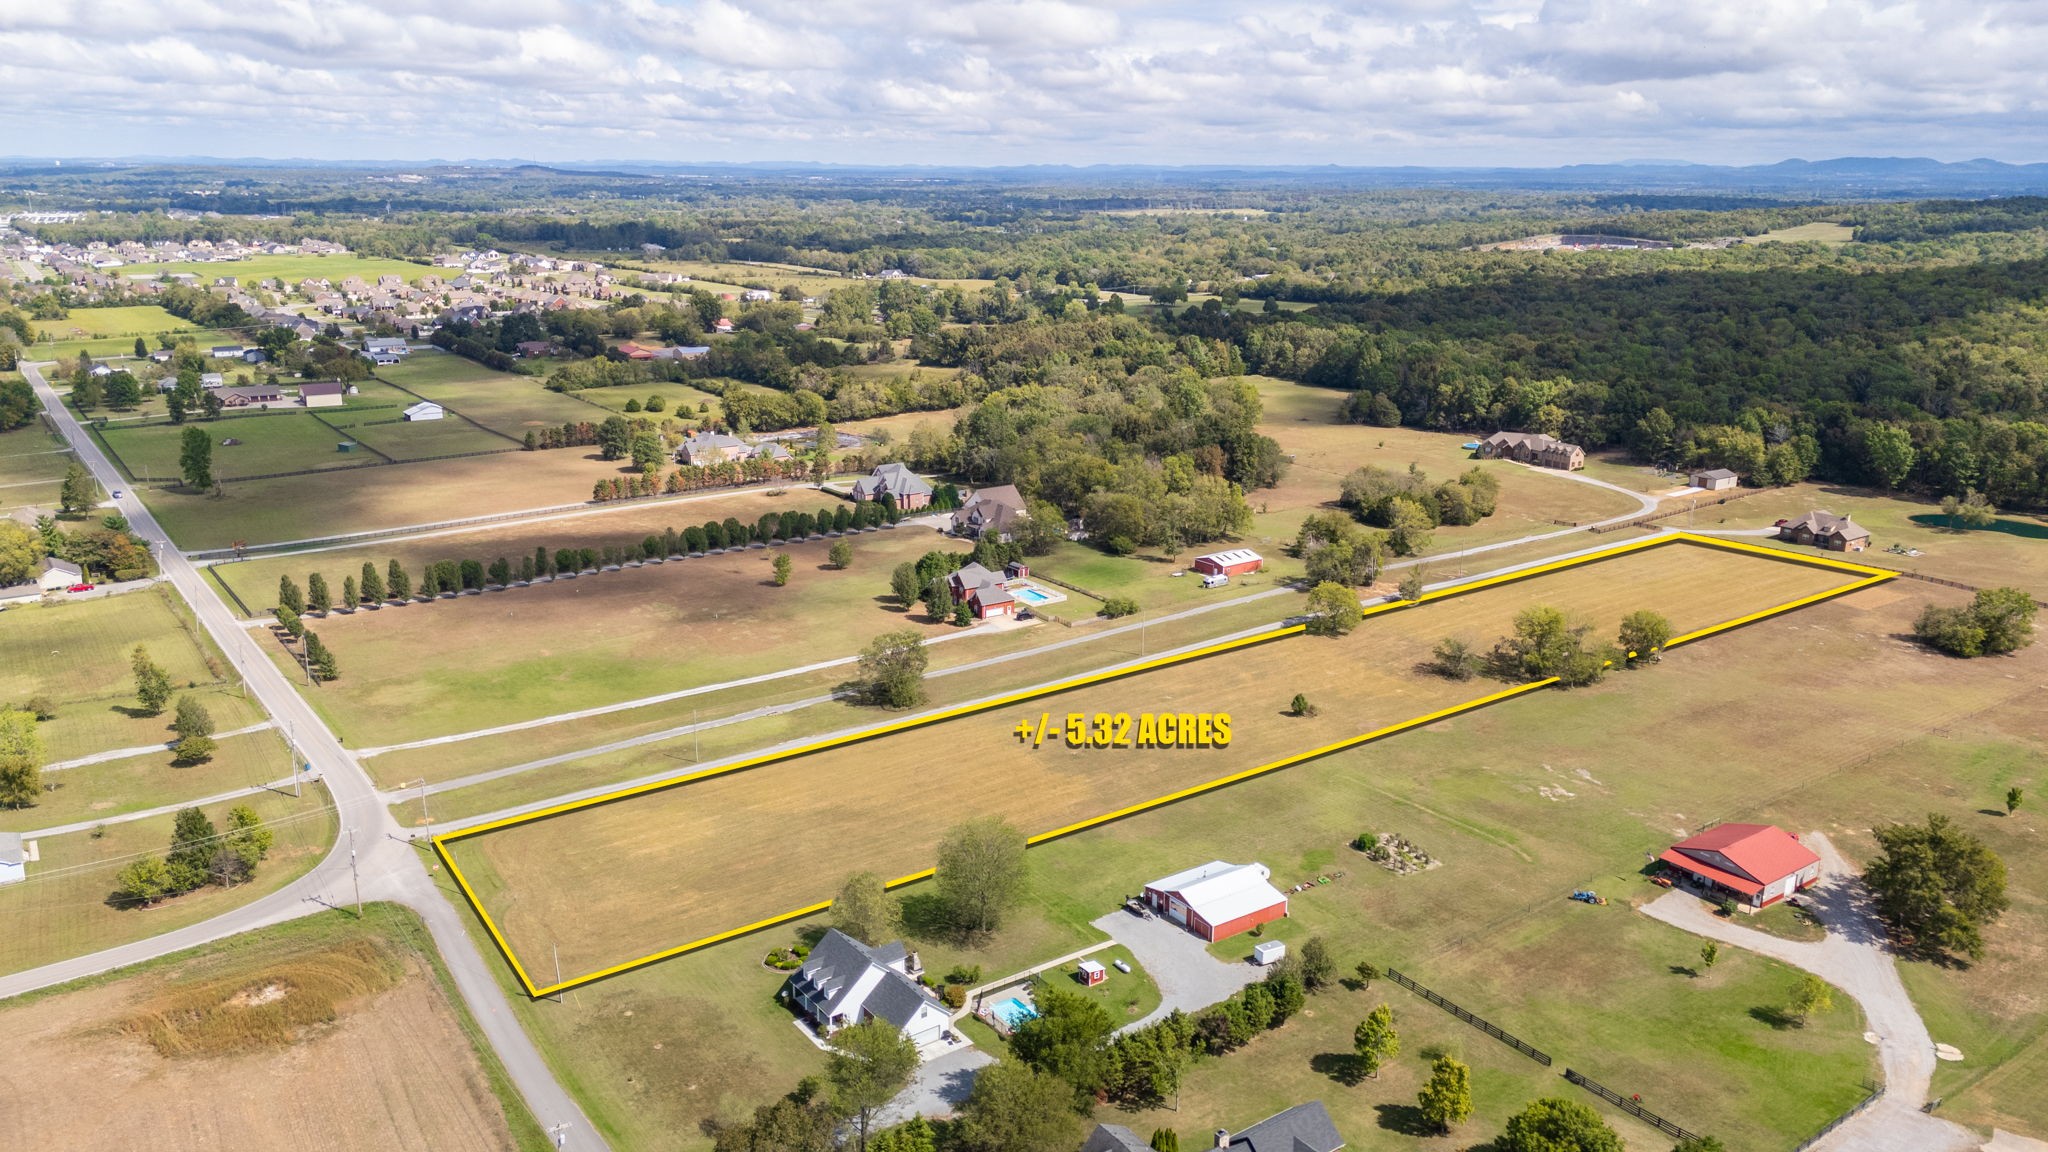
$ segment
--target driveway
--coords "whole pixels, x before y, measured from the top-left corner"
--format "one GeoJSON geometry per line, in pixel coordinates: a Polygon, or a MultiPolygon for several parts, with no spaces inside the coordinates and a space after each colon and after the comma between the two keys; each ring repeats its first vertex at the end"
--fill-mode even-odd
{"type": "Polygon", "coordinates": [[[993,1063],[994,1057],[971,1045],[964,1045],[958,1049],[936,1057],[919,1065],[908,1087],[886,1106],[871,1126],[875,1130],[906,1121],[915,1114],[935,1118],[951,1116],[971,1091],[979,1069],[993,1063]]]}
{"type": "Polygon", "coordinates": [[[1869,894],[1856,875],[1822,834],[1810,832],[1803,841],[1823,858],[1824,879],[1808,894],[1829,935],[1821,942],[1790,942],[1719,918],[1702,899],[1681,891],[1669,892],[1640,909],[1645,914],[1682,929],[1752,951],[1819,975],[1854,998],[1863,1010],[1869,1030],[1877,1036],[1885,1090],[1880,1099],[1813,1147],[1815,1152],[1955,1152],[1979,1148],[1983,1140],[1961,1126],[1923,1113],[1936,1063],[1933,1041],[1902,983],[1869,894]]]}
{"type": "Polygon", "coordinates": [[[1229,964],[1210,955],[1201,939],[1160,917],[1141,918],[1121,909],[1092,922],[1092,926],[1127,948],[1158,986],[1163,997],[1158,1009],[1119,1031],[1136,1030],[1163,1018],[1176,1009],[1192,1013],[1227,999],[1241,988],[1264,977],[1264,970],[1247,963],[1229,964]]]}

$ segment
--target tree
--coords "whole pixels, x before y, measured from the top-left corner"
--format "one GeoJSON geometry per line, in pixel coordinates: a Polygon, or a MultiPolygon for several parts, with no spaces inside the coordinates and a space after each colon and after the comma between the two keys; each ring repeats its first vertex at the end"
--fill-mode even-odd
{"type": "Polygon", "coordinates": [[[1393,1024],[1393,1015],[1389,1006],[1383,1003],[1373,1009],[1354,1031],[1354,1047],[1357,1065],[1365,1076],[1376,1079],[1381,1065],[1399,1052],[1399,1039],[1393,1024]]]}
{"type": "Polygon", "coordinates": [[[1829,1012],[1832,1007],[1832,988],[1818,976],[1809,973],[1803,975],[1795,984],[1789,998],[1788,1014],[1798,1025],[1803,1026],[1813,1014],[1829,1012]]]}
{"type": "Polygon", "coordinates": [[[1448,1054],[1438,1056],[1434,1061],[1430,1078],[1418,1093],[1418,1107],[1424,1121],[1437,1131],[1446,1134],[1470,1117],[1473,1110],[1470,1068],[1448,1054]]]}
{"type": "Polygon", "coordinates": [[[1718,959],[1718,944],[1710,940],[1700,948],[1699,957],[1702,969],[1709,970],[1714,966],[1718,959]]]}
{"type": "Polygon", "coordinates": [[[306,601],[307,609],[326,615],[331,609],[332,601],[330,590],[323,574],[316,572],[309,575],[307,584],[306,601]]]}
{"type": "Polygon", "coordinates": [[[1021,895],[1025,884],[1024,862],[1025,836],[999,817],[986,817],[953,826],[939,846],[934,880],[937,894],[952,923],[966,933],[992,932],[1021,895]]]}
{"type": "Polygon", "coordinates": [[[781,552],[775,556],[772,564],[773,576],[773,583],[778,587],[787,586],[793,567],[793,563],[786,552],[781,552]]]}
{"type": "Polygon", "coordinates": [[[1382,970],[1376,965],[1368,961],[1361,961],[1355,966],[1354,973],[1362,991],[1370,988],[1371,984],[1383,975],[1382,970]]]}
{"type": "Polygon", "coordinates": [[[389,563],[386,582],[390,599],[403,601],[411,598],[411,583],[409,575],[402,567],[395,557],[389,563]]]}
{"type": "Polygon", "coordinates": [[[946,578],[934,578],[925,589],[923,602],[930,617],[937,622],[953,618],[957,602],[952,592],[950,583],[946,578]]]}
{"type": "Polygon", "coordinates": [[[306,599],[296,583],[287,573],[279,577],[279,586],[277,598],[277,605],[288,609],[297,614],[303,615],[307,608],[306,599]]]}
{"type": "Polygon", "coordinates": [[[81,514],[95,506],[99,500],[99,489],[90,472],[82,462],[74,459],[68,466],[60,491],[60,508],[66,514],[81,514]]]}
{"type": "Polygon", "coordinates": [[[901,629],[880,635],[868,645],[859,658],[856,682],[861,698],[873,705],[896,710],[908,709],[922,704],[925,698],[923,679],[930,658],[919,633],[913,629],[901,629]]]}
{"type": "Polygon", "coordinates": [[[10,520],[0,520],[0,586],[24,583],[40,573],[40,563],[46,552],[42,538],[25,526],[10,520]]]}
{"type": "Polygon", "coordinates": [[[1307,607],[1308,621],[1307,630],[1311,635],[1340,636],[1349,633],[1362,619],[1362,609],[1355,594],[1348,587],[1332,582],[1324,582],[1316,585],[1309,593],[1307,607]]]}
{"type": "Polygon", "coordinates": [[[133,356],[138,360],[147,359],[149,354],[147,344],[143,337],[137,336],[134,341],[133,348],[133,356]]]}
{"type": "Polygon", "coordinates": [[[1623,618],[1619,631],[1617,645],[1630,667],[1659,660],[1662,649],[1668,642],[1672,633],[1671,625],[1664,616],[1649,610],[1637,610],[1623,618]]]}
{"type": "Polygon", "coordinates": [[[919,1116],[914,1116],[908,1121],[879,1133],[875,1134],[870,1144],[870,1152],[937,1152],[937,1135],[930,1122],[919,1116]]]}
{"type": "Polygon", "coordinates": [[[828,551],[828,560],[836,570],[845,570],[850,568],[853,558],[853,549],[851,543],[842,539],[833,543],[828,551]]]}
{"type": "Polygon", "coordinates": [[[239,805],[228,812],[228,830],[225,837],[227,850],[233,852],[240,860],[244,875],[253,873],[258,863],[266,857],[274,842],[274,833],[264,825],[259,815],[247,805],[239,805]]]}
{"type": "Polygon", "coordinates": [[[151,856],[138,859],[122,869],[116,876],[116,894],[125,903],[144,906],[155,903],[176,892],[167,862],[160,858],[151,856]]]}
{"type": "Polygon", "coordinates": [[[818,1097],[818,1085],[807,1077],[795,1091],[782,1099],[757,1107],[750,1121],[719,1126],[714,1137],[714,1152],[836,1152],[838,1145],[836,1134],[840,1118],[828,1102],[818,1097]]]}
{"type": "Polygon", "coordinates": [[[1435,525],[1435,520],[1421,503],[1403,496],[1396,496],[1389,499],[1387,514],[1387,545],[1394,554],[1402,556],[1415,556],[1426,550],[1431,542],[1431,532],[1435,525]]]}
{"type": "Polygon", "coordinates": [[[1973,619],[1984,632],[1983,650],[1988,654],[2003,654],[2015,651],[2030,644],[2033,638],[2033,621],[2037,611],[2031,596],[2023,590],[2009,587],[1979,590],[1974,597],[1970,609],[1973,619]]]}
{"type": "Polygon", "coordinates": [[[1502,1135],[1493,1142],[1494,1152],[1626,1152],[1622,1140],[1592,1108],[1572,1100],[1544,1098],[1533,1102],[1508,1120],[1502,1135]]]}
{"type": "Polygon", "coordinates": [[[1587,649],[1583,641],[1588,628],[1569,624],[1561,611],[1545,606],[1535,606],[1516,614],[1514,634],[1499,641],[1488,659],[1495,674],[1505,679],[1526,681],[1555,677],[1566,686],[1581,686],[1601,679],[1609,657],[1605,651],[1587,649]]]}
{"type": "Polygon", "coordinates": [[[1106,1006],[1094,997],[1040,979],[1032,991],[1037,1015],[1021,1024],[1011,1036],[1011,1053],[1037,1070],[1060,1077],[1076,1089],[1077,1101],[1091,1098],[1104,1086],[1107,1072],[1107,1054],[1104,1046],[1118,1025],[1106,1006]]]}
{"type": "Polygon", "coordinates": [[[2004,802],[2008,817],[2013,815],[2023,802],[2024,792],[2020,787],[2015,785],[2009,788],[2005,795],[2004,802]]]}
{"type": "Polygon", "coordinates": [[[39,734],[35,715],[28,711],[0,708],[0,808],[26,808],[36,804],[42,792],[42,767],[46,754],[44,744],[39,734]]]}
{"type": "Polygon", "coordinates": [[[907,611],[919,598],[922,592],[922,586],[915,564],[906,561],[895,568],[891,576],[891,590],[900,605],[907,611]]]}
{"type": "Polygon", "coordinates": [[[210,433],[204,428],[188,425],[181,434],[180,465],[181,475],[186,486],[199,492],[209,489],[215,484],[212,469],[213,447],[210,433]]]}
{"type": "Polygon", "coordinates": [[[1864,465],[1870,476],[1888,490],[1895,489],[1910,473],[1916,458],[1910,432],[1903,425],[1869,421],[1860,427],[1860,447],[1864,465]]]}
{"type": "Polygon", "coordinates": [[[1425,584],[1425,574],[1419,566],[1409,568],[1397,586],[1397,593],[1402,601],[1419,602],[1424,594],[1425,584]]]}
{"type": "Polygon", "coordinates": [[[1445,678],[1457,681],[1471,680],[1478,670],[1480,661],[1465,642],[1454,638],[1445,638],[1434,647],[1428,669],[1445,678]]]}
{"type": "Polygon", "coordinates": [[[1961,528],[1980,529],[1988,527],[1996,521],[1996,510],[1985,495],[1969,487],[1962,498],[1950,494],[1941,500],[1942,510],[1951,531],[1961,528]]]}
{"type": "Polygon", "coordinates": [[[1075,1091],[1063,1081],[1016,1061],[1004,1061],[982,1068],[962,1109],[955,1133],[961,1152],[1069,1152],[1080,1143],[1082,1122],[1075,1108],[1075,1091]]]}
{"type": "Polygon", "coordinates": [[[201,763],[211,758],[215,748],[214,740],[215,722],[202,702],[190,695],[181,695],[178,700],[175,717],[172,727],[179,737],[174,746],[177,761],[188,764],[201,763]]]}
{"type": "Polygon", "coordinates": [[[919,1061],[916,1048],[895,1025],[879,1018],[838,1029],[829,1039],[833,1051],[828,1060],[826,1078],[832,1086],[834,1102],[840,1112],[857,1120],[859,1148],[865,1151],[873,1114],[897,1095],[906,1086],[919,1061]]]}
{"type": "Polygon", "coordinates": [[[138,645],[131,654],[131,666],[134,677],[138,704],[145,715],[153,716],[160,714],[170,698],[172,687],[168,676],[163,669],[151,660],[145,646],[138,645]]]}
{"type": "Polygon", "coordinates": [[[343,588],[341,601],[343,608],[353,613],[360,605],[362,600],[356,579],[353,575],[346,575],[343,579],[343,588]]]}
{"type": "Polygon", "coordinates": [[[597,430],[597,439],[601,460],[614,461],[626,458],[630,452],[633,433],[630,424],[621,416],[611,416],[601,423],[597,430]]]}
{"type": "Polygon", "coordinates": [[[1161,1127],[1153,1132],[1148,1142],[1148,1147],[1155,1152],[1180,1152],[1180,1147],[1176,1130],[1161,1127]]]}
{"type": "Polygon", "coordinates": [[[1880,827],[1874,832],[1882,853],[1865,868],[1864,879],[1874,894],[1879,913],[1898,936],[1911,940],[1911,947],[1933,956],[1958,953],[1980,960],[1983,953],[1982,929],[1997,919],[2007,907],[2005,863],[1978,838],[1953,826],[1947,816],[1929,814],[1924,825],[1897,824],[1880,827]]]}
{"type": "Polygon", "coordinates": [[[1301,977],[1306,991],[1316,992],[1327,986],[1335,977],[1336,967],[1327,945],[1320,936],[1309,937],[1299,951],[1301,977]]]}
{"type": "Polygon", "coordinates": [[[888,935],[895,919],[895,910],[890,902],[882,879],[872,872],[860,872],[847,878],[831,906],[833,925],[845,934],[870,945],[877,944],[888,935]]]}
{"type": "Polygon", "coordinates": [[[187,807],[175,815],[171,847],[166,860],[170,870],[173,890],[181,892],[198,888],[206,882],[210,865],[218,846],[216,828],[200,809],[187,807]]]}
{"type": "Polygon", "coordinates": [[[338,662],[332,653],[314,632],[307,631],[305,635],[305,651],[308,662],[317,680],[322,681],[332,681],[339,677],[338,662]]]}
{"type": "Polygon", "coordinates": [[[1307,717],[1316,715],[1319,711],[1309,700],[1305,694],[1297,693],[1293,697],[1289,707],[1289,714],[1298,717],[1307,717]]]}
{"type": "Polygon", "coordinates": [[[658,468],[667,457],[659,435],[652,431],[643,431],[633,436],[631,444],[631,456],[633,464],[644,472],[658,468]]]}
{"type": "Polygon", "coordinates": [[[303,622],[297,613],[292,612],[289,608],[279,607],[274,610],[274,617],[279,627],[289,636],[294,639],[299,639],[303,637],[305,631],[303,622]]]}

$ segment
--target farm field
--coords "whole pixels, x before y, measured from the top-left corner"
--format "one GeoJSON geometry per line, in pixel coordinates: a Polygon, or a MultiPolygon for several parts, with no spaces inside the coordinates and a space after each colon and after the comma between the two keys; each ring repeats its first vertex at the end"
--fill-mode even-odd
{"type": "Polygon", "coordinates": [[[170,714],[147,718],[135,713],[129,654],[142,644],[179,690],[196,694],[214,716],[221,732],[244,726],[261,719],[257,706],[243,699],[229,665],[196,628],[183,604],[165,586],[105,598],[24,605],[0,614],[0,702],[22,702],[35,695],[47,696],[56,707],[57,718],[37,725],[53,762],[113,749],[167,741],[170,714]]]}
{"type": "Polygon", "coordinates": [[[65,319],[32,321],[32,326],[38,343],[76,339],[112,337],[153,337],[158,333],[196,331],[198,326],[155,305],[73,308],[65,319]]]}
{"type": "MultiPolygon", "coordinates": [[[[638,401],[644,406],[651,397],[659,396],[664,402],[664,412],[648,414],[655,419],[676,419],[694,421],[700,417],[699,405],[708,404],[710,414],[720,411],[718,397],[687,384],[667,381],[646,381],[632,386],[587,389],[574,393],[572,403],[583,403],[622,413],[627,401],[638,401]]],[[[586,418],[602,419],[606,413],[591,411],[586,418]]],[[[561,394],[549,393],[551,397],[565,398],[561,394]]]]}
{"type": "Polygon", "coordinates": [[[138,263],[124,266],[118,273],[133,278],[139,274],[152,273],[164,277],[185,272],[201,277],[202,283],[210,284],[215,278],[233,276],[246,288],[264,279],[281,278],[294,288],[299,279],[324,278],[337,282],[352,275],[373,282],[381,275],[395,274],[414,284],[423,276],[447,271],[405,261],[349,254],[328,256],[314,255],[265,255],[237,261],[138,263]]]}
{"type": "MultiPolygon", "coordinates": [[[[981,962],[990,973],[1012,971],[1100,939],[1088,924],[1142,882],[1208,858],[1264,861],[1283,884],[1337,868],[1346,878],[1298,897],[1276,939],[1326,938],[1344,971],[1361,957],[1398,968],[1654,1109],[1739,1147],[1792,1147],[1861,1095],[1870,1060],[1847,1002],[1801,1031],[1776,1031],[1750,1011],[1783,1003],[1787,971],[1726,947],[1712,976],[1695,980],[1669,970],[1694,958],[1700,941],[1629,911],[1662,893],[1638,875],[1644,855],[1713,820],[1763,820],[1828,832],[1854,860],[1868,850],[1867,828],[1936,810],[1969,822],[2009,861],[2015,907],[1990,935],[1987,961],[1964,973],[1915,962],[1904,973],[1936,1036],[1970,1054],[1935,1083],[1950,1119],[1986,1124],[2003,1109],[2015,1130],[2048,1135],[2048,1117],[2020,1086],[2041,1062],[2048,1014],[2021,990],[2048,926],[2048,861],[2038,813],[2008,820],[1979,814],[2011,782],[2038,789],[2048,722],[2032,686],[2048,673],[2048,649],[2007,659],[1954,662],[1897,640],[1924,603],[1962,594],[1898,581],[1677,650],[1656,667],[1571,693],[1542,692],[1033,848],[1028,901],[994,938],[971,946],[911,925],[908,936],[932,967],[981,962]],[[1427,873],[1399,877],[1370,866],[1347,843],[1365,829],[1401,832],[1444,863],[1427,873]],[[1813,741],[1789,741],[1765,718],[1788,714],[1813,725],[1813,741]],[[1564,899],[1575,887],[1594,887],[1614,903],[1591,909],[1564,899]],[[1667,1045],[1665,1026],[1683,1028],[1697,1043],[1667,1045]]],[[[781,978],[757,963],[766,948],[823,928],[818,916],[576,989],[563,1007],[514,995],[515,1010],[603,1129],[636,1148],[701,1149],[700,1118],[741,1115],[824,1066],[770,999],[781,978]],[[655,1067],[645,1063],[652,1042],[686,1034],[698,1042],[667,1045],[655,1067]],[[657,1090],[666,1081],[700,1085],[688,1094],[657,1090]]],[[[1427,1065],[1416,1053],[1440,1047],[1472,1063],[1479,1110],[1458,1138],[1481,1141],[1536,1094],[1599,1102],[1408,992],[1381,982],[1368,993],[1330,992],[1311,1000],[1314,1011],[1229,1058],[1197,1060],[1171,1117],[1098,1109],[1099,1121],[1193,1132],[1237,1125],[1302,1099],[1324,1099],[1352,1147],[1390,1151],[1417,1146],[1398,1126],[1427,1065]],[[1326,1054],[1349,1052],[1352,1026],[1382,1000],[1394,1008],[1404,1052],[1380,1079],[1351,1087],[1334,1077],[1326,1054]]],[[[1609,1111],[1635,1147],[1663,1148],[1643,1131],[1609,1111]]],[[[816,836],[816,826],[797,825],[784,850],[816,836]]]]}
{"type": "MultiPolygon", "coordinates": [[[[76,358],[79,353],[86,352],[98,360],[132,356],[135,333],[119,335],[77,337],[59,333],[56,338],[40,341],[26,349],[27,358],[38,361],[76,358]]],[[[242,330],[196,328],[183,323],[176,335],[179,340],[192,339],[201,349],[216,344],[241,343],[249,333],[242,330]]],[[[159,328],[140,333],[153,348],[156,344],[155,333],[159,328]]]]}
{"type": "Polygon", "coordinates": [[[1837,222],[1812,222],[1795,226],[1775,229],[1756,236],[1744,238],[1744,243],[1749,244],[1780,242],[1816,242],[1832,245],[1848,243],[1854,240],[1854,227],[1837,222]]]}
{"type": "Polygon", "coordinates": [[[1450,480],[1477,465],[1497,475],[1502,485],[1496,513],[1472,526],[1437,528],[1430,551],[1451,551],[1556,529],[1560,524],[1589,522],[1630,512],[1636,505],[1625,495],[1504,461],[1475,461],[1462,446],[1468,436],[1338,423],[1338,412],[1347,394],[1264,377],[1254,377],[1265,406],[1259,430],[1275,439],[1294,461],[1277,488],[1252,490],[1245,495],[1256,513],[1252,535],[1276,541],[1292,541],[1305,514],[1335,506],[1343,478],[1356,467],[1371,465],[1398,472],[1415,464],[1434,481],[1450,480]]]}
{"type": "Polygon", "coordinates": [[[255,810],[275,834],[274,845],[252,881],[229,890],[210,886],[145,909],[116,907],[109,902],[119,871],[138,855],[164,853],[170,842],[174,817],[169,814],[105,826],[103,835],[81,832],[39,839],[39,862],[30,864],[26,880],[0,888],[0,918],[10,929],[0,936],[0,973],[12,973],[149,937],[206,920],[285,886],[309,870],[329,851],[338,832],[334,810],[323,786],[308,784],[302,797],[265,792],[203,808],[218,828],[232,807],[243,803],[255,810]]]}
{"type": "Polygon", "coordinates": [[[54,507],[59,495],[62,479],[72,458],[62,439],[47,431],[39,421],[23,427],[0,433],[0,511],[28,507],[54,507]]]}
{"type": "Polygon", "coordinates": [[[1026,702],[892,736],[893,754],[884,759],[868,744],[826,750],[618,803],[497,830],[451,845],[457,859],[517,953],[531,957],[560,945],[564,973],[589,972],[829,897],[832,875],[861,868],[896,877],[924,868],[945,825],[969,815],[1000,814],[1030,833],[1042,832],[1486,694],[1499,686],[1453,683],[1412,671],[1437,639],[1452,634],[1483,648],[1529,603],[1550,603],[1606,635],[1625,612],[1648,605],[1664,611],[1681,634],[1845,583],[1845,575],[1689,545],[1674,544],[1377,617],[1341,641],[1298,637],[1026,702]],[[1043,714],[1162,711],[1230,711],[1237,719],[1229,749],[1158,751],[1020,747],[1012,729],[1043,714]],[[782,863],[775,874],[736,890],[722,880],[727,860],[771,858],[782,863]],[[1282,715],[1290,693],[1305,692],[1323,711],[1315,718],[1282,715]],[[644,886],[658,883],[664,899],[648,902],[644,886]]]}
{"type": "MultiPolygon", "coordinates": [[[[828,567],[828,540],[707,556],[425,604],[331,617],[319,625],[320,635],[350,673],[312,696],[313,703],[350,742],[390,743],[505,723],[771,671],[856,653],[872,636],[907,624],[934,636],[950,628],[882,606],[890,570],[935,548],[960,549],[932,534],[900,530],[855,537],[855,567],[843,572],[828,567]],[[782,553],[791,556],[796,568],[788,588],[770,585],[770,561],[782,553]]],[[[350,569],[327,568],[332,585],[350,569]]],[[[275,579],[261,603],[274,601],[275,579]]]]}
{"type": "Polygon", "coordinates": [[[449,408],[451,417],[457,412],[505,437],[520,441],[528,429],[601,420],[605,413],[560,393],[547,391],[538,378],[496,372],[455,355],[437,350],[415,351],[399,364],[377,367],[377,377],[449,408]]]}
{"type": "Polygon", "coordinates": [[[145,487],[138,492],[176,543],[187,550],[225,548],[240,540],[250,545],[317,538],[445,520],[457,516],[480,516],[587,502],[595,480],[622,475],[617,464],[599,461],[593,448],[552,451],[499,453],[478,457],[354,470],[343,484],[324,472],[227,485],[221,498],[160,487],[145,487]]]}
{"type": "Polygon", "coordinates": [[[855,434],[879,443],[904,443],[917,428],[928,425],[941,432],[950,434],[961,411],[956,408],[902,413],[889,416],[850,421],[835,425],[838,431],[855,434]]]}
{"type": "Polygon", "coordinates": [[[370,1150],[394,1146],[484,1150],[538,1150],[549,1146],[454,992],[424,927],[413,913],[393,905],[370,905],[363,920],[332,911],[8,1003],[0,1017],[18,1061],[9,1078],[13,1104],[0,1119],[0,1139],[75,1147],[154,1147],[169,1150],[294,1146],[370,1150]],[[250,1006],[244,993],[264,986],[284,990],[279,1007],[250,1006]],[[78,1087],[87,1083],[119,1107],[79,1107],[78,1087]]]}
{"type": "Polygon", "coordinates": [[[241,416],[183,426],[171,424],[113,425],[95,431],[132,481],[181,484],[181,442],[185,427],[203,427],[214,441],[212,472],[222,481],[287,472],[340,470],[365,467],[376,462],[374,457],[360,452],[342,453],[336,447],[343,438],[310,410],[283,407],[260,415],[241,416]],[[241,442],[231,446],[224,443],[229,438],[241,442]]]}

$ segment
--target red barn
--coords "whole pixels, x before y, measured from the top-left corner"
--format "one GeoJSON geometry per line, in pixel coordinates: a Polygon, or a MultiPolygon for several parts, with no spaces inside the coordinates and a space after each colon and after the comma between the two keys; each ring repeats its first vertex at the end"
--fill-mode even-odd
{"type": "Polygon", "coordinates": [[[1288,898],[1270,884],[1270,870],[1258,863],[1240,865],[1216,861],[1146,884],[1144,899],[1159,914],[1212,943],[1288,915],[1288,898]]]}
{"type": "Polygon", "coordinates": [[[1263,558],[1257,553],[1248,549],[1233,549],[1197,557],[1193,563],[1194,570],[1205,575],[1239,576],[1259,571],[1263,566],[1263,558]]]}
{"type": "Polygon", "coordinates": [[[1820,874],[1820,858],[1792,835],[1773,825],[1721,824],[1671,847],[1659,860],[1683,874],[1693,886],[1712,893],[1731,895],[1752,908],[1763,908],[1818,881],[1820,874]]]}

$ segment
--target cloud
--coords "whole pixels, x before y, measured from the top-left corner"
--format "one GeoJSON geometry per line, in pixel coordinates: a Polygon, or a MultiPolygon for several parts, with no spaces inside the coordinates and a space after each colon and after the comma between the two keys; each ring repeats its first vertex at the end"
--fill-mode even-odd
{"type": "Polygon", "coordinates": [[[178,153],[356,158],[779,159],[917,163],[1560,163],[1650,155],[1739,162],[1863,153],[2042,159],[2048,129],[2048,5],[2022,0],[1714,0],[1381,0],[1370,5],[1278,0],[1253,8],[1205,0],[400,0],[43,0],[0,7],[0,148],[19,155],[178,153]]]}

